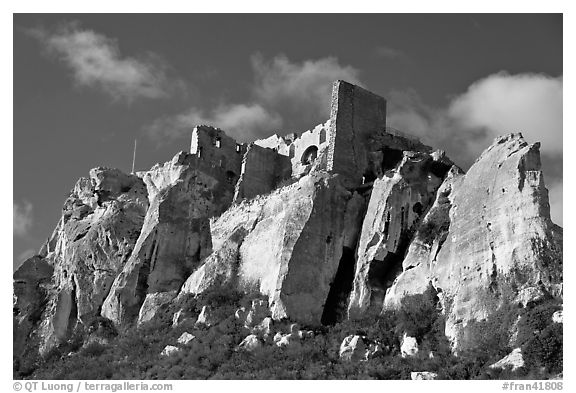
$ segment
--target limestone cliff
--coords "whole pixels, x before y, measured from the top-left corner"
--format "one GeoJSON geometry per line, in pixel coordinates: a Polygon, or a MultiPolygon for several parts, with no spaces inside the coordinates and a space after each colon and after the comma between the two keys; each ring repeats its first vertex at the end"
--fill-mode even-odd
{"type": "Polygon", "coordinates": [[[433,205],[426,215],[414,238],[402,263],[402,272],[387,291],[385,305],[393,308],[405,294],[423,292],[430,282],[439,294],[447,318],[446,334],[455,341],[470,320],[483,320],[505,302],[516,302],[521,307],[545,297],[562,297],[562,229],[550,221],[548,195],[540,168],[539,144],[528,144],[519,133],[497,138],[465,174],[453,169],[440,188],[433,205]]]}
{"type": "MultiPolygon", "coordinates": [[[[331,118],[327,123],[299,136],[276,137],[249,145],[239,144],[219,129],[202,125],[193,129],[191,153],[180,152],[169,162],[131,176],[115,169],[97,168],[77,182],[64,205],[60,222],[37,256],[30,258],[14,273],[14,342],[16,355],[38,348],[43,354],[68,339],[75,328],[87,326],[97,317],[104,317],[121,327],[151,321],[169,306],[186,304],[181,300],[223,287],[235,289],[252,298],[267,298],[267,316],[311,326],[330,325],[342,320],[380,314],[384,309],[397,307],[405,295],[422,293],[432,286],[446,319],[446,334],[456,349],[470,321],[485,319],[503,303],[524,305],[548,297],[562,298],[562,229],[551,223],[547,192],[540,169],[539,144],[528,144],[518,133],[500,137],[483,153],[466,174],[442,153],[385,126],[385,99],[339,80],[334,86],[331,118]]],[[[176,322],[190,310],[180,309],[175,317],[176,322]]]]}

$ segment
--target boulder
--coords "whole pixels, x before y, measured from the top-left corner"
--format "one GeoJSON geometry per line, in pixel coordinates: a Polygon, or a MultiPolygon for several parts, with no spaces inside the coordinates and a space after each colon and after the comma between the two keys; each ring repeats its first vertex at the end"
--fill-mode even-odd
{"type": "Polygon", "coordinates": [[[491,368],[498,368],[502,369],[511,368],[512,371],[524,366],[524,360],[522,355],[521,348],[516,348],[508,355],[503,358],[497,362],[489,366],[491,368]]]}
{"type": "Polygon", "coordinates": [[[425,371],[421,371],[419,372],[411,372],[411,380],[434,380],[438,377],[437,373],[425,371]]]}
{"type": "Polygon", "coordinates": [[[340,359],[347,361],[359,361],[365,358],[367,349],[364,341],[364,337],[357,335],[350,335],[345,338],[340,345],[339,354],[340,359]]]}
{"type": "Polygon", "coordinates": [[[563,323],[563,310],[561,310],[554,312],[554,314],[552,316],[552,321],[555,323],[563,323]]]}
{"type": "Polygon", "coordinates": [[[164,357],[173,355],[174,354],[179,352],[180,350],[180,348],[171,345],[167,345],[162,351],[160,355],[164,357]]]}
{"type": "Polygon", "coordinates": [[[261,347],[262,345],[261,341],[258,338],[255,334],[251,334],[244,338],[242,342],[239,344],[239,348],[247,351],[250,352],[261,347]]]}
{"type": "Polygon", "coordinates": [[[196,338],[195,336],[187,332],[183,332],[181,336],[177,339],[178,344],[186,345],[196,338]]]}
{"type": "Polygon", "coordinates": [[[177,294],[177,290],[165,292],[148,293],[145,298],[144,302],[140,308],[138,317],[137,322],[138,325],[152,320],[155,318],[165,305],[169,304],[172,300],[177,294]]]}
{"type": "Polygon", "coordinates": [[[212,326],[216,321],[214,319],[212,314],[212,310],[207,306],[203,306],[195,324],[198,325],[204,325],[208,327],[212,326]]]}
{"type": "Polygon", "coordinates": [[[416,338],[409,336],[405,333],[404,333],[401,344],[401,356],[404,357],[410,357],[414,356],[418,353],[419,349],[418,344],[416,338]]]}

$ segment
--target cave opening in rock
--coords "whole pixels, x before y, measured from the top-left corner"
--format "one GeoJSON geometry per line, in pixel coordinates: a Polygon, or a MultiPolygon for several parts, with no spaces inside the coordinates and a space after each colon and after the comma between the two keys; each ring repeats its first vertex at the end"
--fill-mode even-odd
{"type": "Polygon", "coordinates": [[[72,276],[72,288],[70,296],[71,303],[71,307],[70,312],[68,319],[67,330],[68,330],[67,334],[71,334],[76,326],[78,318],[77,296],[77,292],[75,282],[72,276]]]}
{"type": "Polygon", "coordinates": [[[371,289],[371,299],[370,304],[374,306],[381,307],[383,303],[386,290],[392,285],[394,281],[402,271],[402,263],[409,245],[410,244],[411,232],[406,232],[401,235],[398,247],[396,252],[388,252],[382,260],[374,259],[369,266],[368,275],[368,283],[371,289]]]}
{"type": "Polygon", "coordinates": [[[343,247],[342,255],[340,259],[337,271],[328,294],[321,318],[322,325],[333,325],[346,318],[347,303],[348,297],[352,289],[353,285],[355,261],[355,254],[354,249],[347,247],[343,247]]]}

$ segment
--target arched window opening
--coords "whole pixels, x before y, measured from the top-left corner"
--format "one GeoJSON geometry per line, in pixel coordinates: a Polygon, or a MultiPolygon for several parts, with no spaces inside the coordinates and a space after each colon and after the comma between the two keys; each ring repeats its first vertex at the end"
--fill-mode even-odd
{"type": "Polygon", "coordinates": [[[326,140],[326,131],[323,127],[320,132],[319,139],[319,143],[321,144],[325,142],[326,140]]]}
{"type": "Polygon", "coordinates": [[[291,144],[289,148],[289,157],[292,158],[295,156],[295,148],[294,144],[291,144]]]}
{"type": "Polygon", "coordinates": [[[216,148],[221,148],[221,137],[216,137],[214,141],[214,144],[216,148]]]}
{"type": "Polygon", "coordinates": [[[318,147],[313,145],[309,147],[308,147],[304,152],[301,159],[301,163],[304,165],[308,165],[313,163],[317,156],[318,151],[318,147]]]}

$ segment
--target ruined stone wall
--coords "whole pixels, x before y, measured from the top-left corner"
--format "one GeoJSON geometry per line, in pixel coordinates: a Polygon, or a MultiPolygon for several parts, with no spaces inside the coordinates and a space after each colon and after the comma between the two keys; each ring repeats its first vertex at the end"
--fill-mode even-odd
{"type": "Polygon", "coordinates": [[[280,181],[289,177],[291,173],[291,164],[288,157],[277,153],[272,149],[262,147],[255,144],[250,144],[244,157],[242,165],[241,176],[236,186],[236,190],[234,200],[238,201],[242,199],[250,199],[258,195],[266,194],[275,189],[280,181]]]}
{"type": "Polygon", "coordinates": [[[343,81],[336,81],[333,86],[329,135],[328,159],[327,170],[344,175],[346,186],[353,187],[361,184],[363,175],[368,163],[367,155],[369,138],[371,134],[379,130],[384,130],[386,126],[386,100],[366,90],[343,81]]]}
{"type": "Polygon", "coordinates": [[[254,142],[257,145],[275,150],[281,155],[289,157],[292,168],[292,175],[296,176],[304,174],[308,168],[304,168],[313,162],[307,162],[306,158],[312,149],[314,149],[319,152],[328,146],[329,136],[328,137],[330,120],[326,122],[318,125],[314,129],[306,131],[299,136],[295,133],[289,134],[283,137],[276,135],[271,136],[265,139],[258,140],[254,142]]]}
{"type": "Polygon", "coordinates": [[[205,163],[204,167],[218,168],[228,173],[230,178],[234,177],[234,182],[238,179],[241,169],[243,156],[246,150],[245,146],[237,143],[234,139],[228,136],[220,129],[208,126],[201,125],[194,128],[191,141],[190,153],[196,155],[199,159],[205,163]]]}

